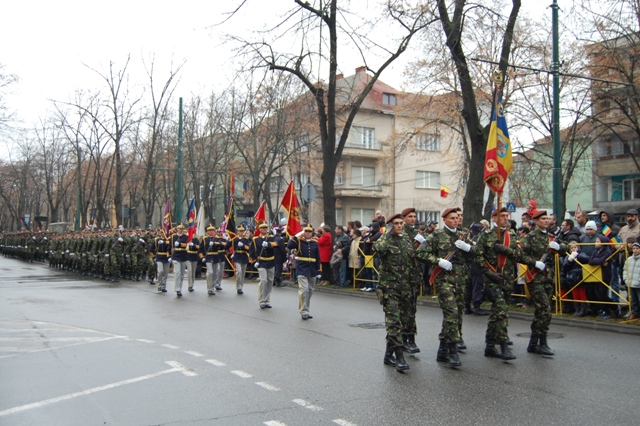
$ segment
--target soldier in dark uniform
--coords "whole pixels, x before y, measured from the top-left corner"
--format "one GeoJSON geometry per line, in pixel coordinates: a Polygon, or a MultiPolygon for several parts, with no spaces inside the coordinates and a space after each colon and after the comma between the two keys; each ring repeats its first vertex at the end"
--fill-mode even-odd
{"type": "Polygon", "coordinates": [[[500,211],[496,210],[492,213],[492,218],[497,226],[482,233],[478,238],[477,247],[483,258],[483,262],[477,263],[483,273],[487,296],[492,304],[485,337],[486,345],[484,356],[500,358],[504,360],[511,360],[516,358],[509,349],[508,344],[509,340],[507,328],[508,324],[508,299],[510,301],[512,286],[516,278],[515,263],[521,261],[522,256],[519,248],[516,233],[510,228],[509,219],[509,212],[503,207],[500,211]],[[500,346],[500,351],[497,350],[496,345],[500,346]],[[501,233],[498,238],[498,229],[501,233]]]}
{"type": "Polygon", "coordinates": [[[529,266],[525,278],[531,296],[530,299],[535,308],[533,321],[531,325],[531,337],[527,350],[527,352],[550,356],[554,354],[547,342],[547,335],[551,319],[551,297],[554,291],[554,257],[556,253],[563,255],[567,250],[567,246],[554,241],[547,231],[549,219],[546,210],[535,210],[532,215],[536,227],[521,240],[521,246],[523,257],[523,262],[529,266]]]}
{"type": "Polygon", "coordinates": [[[207,289],[208,295],[215,295],[214,280],[214,276],[218,263],[214,263],[218,256],[219,248],[215,234],[216,228],[211,225],[207,227],[207,234],[203,239],[201,247],[201,253],[203,256],[203,261],[206,265],[206,273],[207,289]]]}
{"type": "Polygon", "coordinates": [[[403,332],[405,328],[402,319],[407,317],[412,308],[413,288],[415,280],[415,252],[412,246],[412,241],[405,237],[403,230],[405,224],[401,214],[395,214],[388,218],[387,226],[391,230],[379,238],[373,245],[373,250],[381,258],[380,269],[380,280],[376,293],[385,313],[386,341],[385,355],[383,360],[384,364],[394,366],[398,372],[410,369],[403,356],[404,349],[403,332]]]}
{"type": "Polygon", "coordinates": [[[274,239],[278,244],[274,249],[275,259],[274,286],[282,286],[283,280],[283,276],[282,274],[287,252],[284,240],[282,236],[282,228],[278,227],[274,229],[275,235],[274,239]]]}
{"type": "Polygon", "coordinates": [[[258,287],[258,293],[259,305],[261,309],[271,308],[270,299],[270,295],[273,287],[275,270],[275,260],[274,247],[278,245],[273,236],[269,234],[268,226],[265,222],[259,225],[260,235],[254,237],[250,246],[250,257],[258,271],[260,279],[258,287]]]}
{"type": "Polygon", "coordinates": [[[286,247],[291,250],[296,250],[296,258],[299,292],[299,309],[302,319],[305,320],[313,318],[309,311],[310,300],[315,287],[317,276],[320,270],[320,262],[318,242],[313,235],[313,228],[307,225],[303,230],[290,239],[286,247]]]}
{"type": "Polygon", "coordinates": [[[234,251],[233,255],[233,259],[235,267],[236,281],[236,286],[237,294],[242,295],[245,275],[248,263],[249,263],[249,248],[251,244],[251,232],[241,226],[237,228],[238,236],[233,242],[233,247],[234,251]]]}
{"type": "Polygon", "coordinates": [[[434,266],[430,282],[436,289],[439,303],[443,313],[442,329],[439,335],[440,344],[437,355],[437,362],[448,362],[451,367],[456,367],[462,365],[458,356],[458,345],[462,340],[461,331],[462,317],[464,306],[464,280],[468,273],[467,261],[478,253],[473,253],[470,241],[465,241],[465,233],[459,229],[459,218],[457,208],[448,208],[443,212],[444,228],[434,231],[425,242],[418,248],[417,257],[431,262],[434,266]]]}
{"type": "Polygon", "coordinates": [[[172,246],[166,237],[160,235],[154,238],[154,242],[151,251],[153,255],[157,269],[157,276],[158,292],[167,292],[166,286],[170,263],[172,250],[172,246]]]}
{"type": "Polygon", "coordinates": [[[187,245],[187,256],[186,263],[187,269],[188,287],[188,291],[191,292],[195,291],[194,287],[195,281],[196,270],[200,265],[200,242],[198,238],[194,235],[191,240],[187,245]]]}
{"type": "Polygon", "coordinates": [[[172,252],[172,256],[175,279],[175,289],[177,297],[183,297],[181,292],[185,271],[185,267],[187,259],[187,253],[186,253],[188,242],[188,236],[184,232],[184,226],[181,224],[177,226],[177,233],[171,236],[172,252]]]}

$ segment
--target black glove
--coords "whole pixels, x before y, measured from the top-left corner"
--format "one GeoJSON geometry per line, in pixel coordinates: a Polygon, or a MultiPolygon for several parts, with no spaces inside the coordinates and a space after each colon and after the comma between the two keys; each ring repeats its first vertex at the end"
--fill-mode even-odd
{"type": "Polygon", "coordinates": [[[496,253],[501,254],[507,254],[508,252],[508,247],[504,245],[498,244],[497,243],[493,245],[493,249],[496,253]]]}
{"type": "Polygon", "coordinates": [[[493,282],[497,284],[501,284],[503,283],[505,279],[504,275],[501,274],[496,272],[490,271],[485,275],[493,282]]]}

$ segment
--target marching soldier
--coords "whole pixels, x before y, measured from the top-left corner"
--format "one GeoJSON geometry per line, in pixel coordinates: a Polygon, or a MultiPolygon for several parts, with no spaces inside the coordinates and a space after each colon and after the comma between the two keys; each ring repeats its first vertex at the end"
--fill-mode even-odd
{"type": "Polygon", "coordinates": [[[169,267],[171,259],[172,247],[169,240],[165,237],[160,235],[155,237],[151,252],[155,260],[157,271],[157,276],[158,292],[167,292],[166,287],[167,279],[169,271],[169,267]]]}
{"type": "Polygon", "coordinates": [[[183,297],[181,292],[185,271],[185,267],[187,260],[187,254],[188,236],[184,232],[184,226],[180,223],[177,227],[177,233],[171,237],[172,251],[172,255],[175,279],[175,289],[177,297],[183,297]]]}
{"type": "MultiPolygon", "coordinates": [[[[419,289],[422,282],[422,265],[418,263],[414,257],[412,258],[414,273],[410,276],[411,292],[410,306],[401,319],[403,324],[402,338],[405,351],[409,353],[419,353],[420,351],[415,342],[415,336],[417,333],[416,314],[417,308],[417,301],[419,294],[419,289]]],[[[415,226],[417,218],[415,208],[411,207],[403,210],[402,215],[403,224],[402,235],[409,243],[411,250],[415,250],[425,240],[423,236],[419,234],[415,226]]]]}
{"type": "Polygon", "coordinates": [[[434,231],[429,238],[418,248],[417,255],[419,259],[425,259],[435,265],[429,282],[435,286],[439,303],[443,313],[442,329],[439,335],[440,344],[437,354],[437,362],[448,362],[451,367],[457,367],[461,365],[458,355],[458,343],[462,341],[461,333],[462,315],[464,307],[464,278],[467,273],[467,259],[473,256],[472,247],[466,240],[466,236],[459,228],[459,216],[456,208],[448,208],[443,212],[444,228],[434,231]]]}
{"type": "Polygon", "coordinates": [[[380,269],[380,280],[376,293],[385,313],[386,339],[386,346],[385,355],[383,360],[384,364],[394,366],[398,372],[410,369],[403,356],[404,349],[403,334],[405,327],[403,323],[403,317],[407,316],[412,308],[412,303],[415,267],[415,254],[412,241],[404,236],[405,222],[401,214],[395,214],[388,218],[388,227],[390,231],[382,235],[373,245],[373,250],[381,258],[380,269]]]}
{"type": "Polygon", "coordinates": [[[551,310],[550,299],[554,289],[554,257],[556,253],[563,255],[567,250],[567,246],[554,241],[547,231],[549,220],[546,210],[534,210],[532,215],[535,225],[535,229],[526,235],[521,241],[521,246],[523,257],[523,262],[529,266],[525,278],[531,296],[530,299],[534,306],[534,318],[531,325],[531,336],[527,352],[550,356],[555,355],[547,343],[547,335],[551,319],[551,310]]]}
{"type": "Polygon", "coordinates": [[[270,299],[270,295],[273,287],[275,270],[275,265],[274,248],[277,244],[272,234],[270,234],[266,223],[261,223],[259,226],[260,235],[253,237],[250,247],[250,257],[258,271],[260,279],[258,287],[258,293],[259,305],[261,309],[271,308],[270,299]]]}
{"type": "Polygon", "coordinates": [[[233,250],[234,248],[233,260],[235,265],[236,281],[236,286],[237,294],[242,295],[245,275],[248,263],[249,263],[249,250],[251,243],[251,234],[250,230],[246,230],[241,226],[237,228],[238,236],[233,242],[233,250]]]}
{"type": "Polygon", "coordinates": [[[186,265],[187,267],[188,289],[189,292],[192,292],[196,289],[194,289],[196,270],[199,266],[200,261],[200,257],[199,253],[200,249],[200,242],[198,238],[194,235],[192,239],[188,244],[186,253],[187,253],[186,265]]]}
{"type": "Polygon", "coordinates": [[[207,236],[204,237],[201,248],[202,256],[202,262],[206,264],[206,272],[207,290],[209,295],[215,295],[214,274],[215,276],[219,263],[213,261],[217,260],[219,250],[216,235],[216,228],[211,225],[207,227],[207,236]]]}
{"type": "MultiPolygon", "coordinates": [[[[307,225],[303,230],[290,239],[287,245],[287,249],[296,250],[296,261],[297,265],[296,269],[298,277],[299,293],[299,311],[303,320],[314,318],[309,312],[310,300],[315,287],[317,276],[320,270],[320,265],[319,248],[317,239],[313,237],[313,228],[307,225]]],[[[277,240],[275,248],[280,243],[277,240]]]]}

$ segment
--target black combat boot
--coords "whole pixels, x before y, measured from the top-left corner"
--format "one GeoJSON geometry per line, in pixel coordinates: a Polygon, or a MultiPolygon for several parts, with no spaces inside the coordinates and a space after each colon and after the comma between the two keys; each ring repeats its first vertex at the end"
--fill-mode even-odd
{"type": "Polygon", "coordinates": [[[392,343],[387,342],[386,347],[385,354],[383,362],[385,365],[394,366],[396,365],[396,360],[394,355],[394,351],[395,347],[392,343]]]}
{"type": "Polygon", "coordinates": [[[399,346],[395,347],[395,367],[397,371],[401,371],[408,370],[409,366],[404,358],[403,350],[403,346],[399,346]]]}
{"type": "Polygon", "coordinates": [[[449,362],[449,356],[448,358],[449,353],[447,345],[444,341],[441,340],[440,343],[437,354],[437,362],[449,362]]]}
{"type": "Polygon", "coordinates": [[[457,350],[456,354],[458,351],[462,351],[467,349],[467,347],[465,343],[461,337],[455,344],[457,350]]]}
{"type": "Polygon", "coordinates": [[[555,354],[554,353],[548,345],[547,342],[547,335],[545,334],[540,336],[540,342],[538,348],[538,354],[549,356],[553,356],[555,354]]]}
{"type": "Polygon", "coordinates": [[[461,366],[461,362],[458,356],[457,348],[457,344],[458,343],[454,342],[448,344],[449,354],[448,359],[449,357],[449,363],[450,367],[457,367],[461,366]]]}
{"type": "Polygon", "coordinates": [[[412,353],[418,353],[421,351],[420,350],[415,343],[415,335],[411,334],[407,335],[403,335],[403,340],[404,344],[403,347],[405,351],[405,352],[412,353]]]}
{"type": "Polygon", "coordinates": [[[538,343],[539,339],[539,336],[533,333],[532,332],[530,339],[527,349],[527,352],[532,353],[538,353],[539,349],[538,343]]]}
{"type": "Polygon", "coordinates": [[[501,352],[501,356],[500,357],[504,360],[511,360],[516,359],[516,357],[510,350],[508,345],[506,341],[500,343],[501,352]]]}
{"type": "Polygon", "coordinates": [[[497,349],[494,341],[487,341],[484,353],[484,356],[488,357],[501,358],[501,354],[500,353],[497,349]]]}

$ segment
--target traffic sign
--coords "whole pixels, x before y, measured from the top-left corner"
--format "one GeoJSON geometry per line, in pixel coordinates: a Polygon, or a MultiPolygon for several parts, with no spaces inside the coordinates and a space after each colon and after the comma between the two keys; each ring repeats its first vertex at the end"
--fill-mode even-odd
{"type": "Polygon", "coordinates": [[[315,200],[317,195],[317,192],[315,186],[310,183],[308,183],[303,186],[301,193],[302,198],[307,202],[311,202],[315,200]]]}
{"type": "Polygon", "coordinates": [[[511,213],[515,213],[516,211],[516,206],[514,202],[508,202],[506,205],[506,207],[507,211],[511,213]]]}

